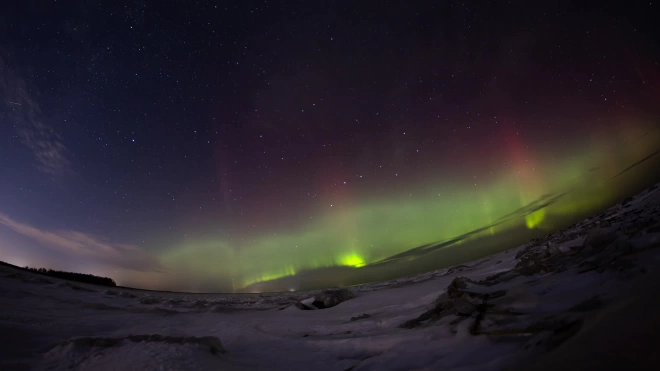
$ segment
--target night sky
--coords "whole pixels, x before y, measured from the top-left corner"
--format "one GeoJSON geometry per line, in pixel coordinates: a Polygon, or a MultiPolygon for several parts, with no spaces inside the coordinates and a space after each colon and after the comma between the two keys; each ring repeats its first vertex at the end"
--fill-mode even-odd
{"type": "Polygon", "coordinates": [[[0,259],[14,264],[100,274],[134,287],[194,291],[242,291],[248,286],[288,277],[314,277],[314,272],[331,272],[329,284],[357,284],[359,272],[410,249],[444,241],[485,227],[492,237],[518,227],[544,234],[560,225],[559,220],[596,211],[650,178],[652,154],[660,148],[660,52],[655,17],[659,5],[652,2],[627,2],[622,6],[603,5],[592,7],[569,2],[345,1],[179,1],[6,1],[0,9],[0,259]],[[497,222],[522,210],[520,217],[506,225],[497,222]],[[618,177],[619,172],[647,157],[640,165],[618,177]],[[560,194],[559,203],[538,203],[560,194]],[[573,192],[588,183],[588,190],[573,192]]]}

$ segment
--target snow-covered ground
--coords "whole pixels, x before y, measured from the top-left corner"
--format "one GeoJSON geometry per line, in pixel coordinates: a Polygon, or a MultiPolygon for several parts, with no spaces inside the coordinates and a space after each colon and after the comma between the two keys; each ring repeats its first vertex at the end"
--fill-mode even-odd
{"type": "Polygon", "coordinates": [[[532,367],[536,369],[604,369],[625,358],[626,370],[653,359],[658,342],[655,298],[660,282],[657,272],[660,260],[660,187],[652,187],[633,198],[579,224],[504,252],[468,264],[381,283],[350,287],[357,297],[323,310],[302,310],[294,304],[314,296],[319,292],[298,292],[267,294],[201,294],[167,293],[117,288],[110,289],[59,280],[5,267],[0,268],[0,370],[262,370],[499,370],[532,367]]]}

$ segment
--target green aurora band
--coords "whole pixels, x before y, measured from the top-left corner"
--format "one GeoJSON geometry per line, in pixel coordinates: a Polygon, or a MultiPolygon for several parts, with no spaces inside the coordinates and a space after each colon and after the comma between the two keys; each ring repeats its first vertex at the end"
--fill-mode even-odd
{"type": "MultiPolygon", "coordinates": [[[[511,151],[504,165],[483,183],[467,178],[450,182],[437,179],[410,187],[407,193],[380,199],[361,199],[350,204],[338,204],[314,218],[315,222],[301,225],[298,229],[266,235],[254,235],[247,247],[236,249],[230,240],[221,237],[193,238],[166,250],[161,256],[161,261],[168,273],[211,282],[229,282],[234,292],[240,292],[252,284],[269,281],[320,268],[341,266],[359,268],[418,246],[449,239],[489,225],[488,233],[495,235],[508,225],[502,224],[492,225],[502,217],[550,193],[568,192],[559,202],[526,215],[522,221],[527,228],[548,231],[558,228],[549,220],[598,211],[620,197],[625,187],[614,185],[607,180],[632,163],[658,148],[658,129],[651,135],[641,136],[645,129],[622,126],[621,130],[607,137],[601,136],[587,145],[575,145],[573,151],[563,150],[561,156],[549,153],[532,155],[517,148],[511,151]]],[[[631,181],[639,183],[642,173],[631,172],[631,181]]],[[[195,287],[185,287],[192,292],[195,287]]]]}

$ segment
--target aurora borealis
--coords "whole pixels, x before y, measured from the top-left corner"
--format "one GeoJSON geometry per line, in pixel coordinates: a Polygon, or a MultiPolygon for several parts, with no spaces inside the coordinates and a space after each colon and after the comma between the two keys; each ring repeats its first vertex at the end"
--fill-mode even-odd
{"type": "MultiPolygon", "coordinates": [[[[520,165],[507,171],[498,170],[499,177],[483,185],[475,185],[468,180],[458,180],[456,185],[446,184],[421,186],[416,189],[410,185],[399,197],[389,196],[361,203],[357,200],[344,200],[350,207],[337,202],[322,214],[312,217],[317,220],[286,232],[263,236],[256,235],[245,250],[238,253],[231,248],[231,242],[219,238],[193,239],[183,242],[183,248],[172,251],[173,255],[166,254],[164,261],[174,265],[187,264],[203,271],[214,271],[215,262],[227,261],[232,263],[219,271],[241,279],[239,288],[255,283],[294,275],[302,270],[339,266],[358,268],[419,246],[450,239],[483,227],[494,225],[487,233],[494,235],[517,223],[522,223],[529,229],[536,229],[547,232],[556,228],[554,221],[592,213],[623,196],[643,180],[637,175],[627,179],[622,185],[607,182],[607,176],[616,175],[605,169],[588,171],[605,162],[612,169],[622,169],[637,153],[651,150],[650,145],[660,145],[658,135],[635,142],[636,148],[621,149],[618,154],[602,157],[592,150],[582,154],[566,154],[564,159],[545,160],[533,165],[520,165]],[[511,218],[511,224],[498,224],[501,218],[536,201],[550,192],[570,192],[561,200],[537,211],[520,213],[521,218],[511,218]],[[257,274],[244,274],[257,267],[257,274]],[[199,256],[212,258],[200,263],[199,256]],[[531,166],[538,166],[546,171],[537,171],[531,166]]],[[[598,146],[618,147],[614,137],[609,144],[602,142],[598,146]]],[[[649,165],[651,170],[657,161],[649,165]]]]}
{"type": "Polygon", "coordinates": [[[575,9],[566,4],[531,5],[523,2],[507,5],[420,2],[311,4],[304,2],[175,5],[146,1],[124,7],[108,1],[93,6],[47,3],[34,7],[15,4],[0,16],[0,244],[0,259],[9,263],[108,275],[122,285],[163,290],[252,292],[353,284],[456,264],[546,233],[599,210],[658,179],[660,72],[655,27],[645,15],[655,6],[575,9]]]}

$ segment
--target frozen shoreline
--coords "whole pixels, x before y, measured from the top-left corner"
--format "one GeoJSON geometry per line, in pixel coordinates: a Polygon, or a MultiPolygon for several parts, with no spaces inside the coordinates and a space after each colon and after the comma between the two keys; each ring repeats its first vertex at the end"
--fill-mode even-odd
{"type": "MultiPolygon", "coordinates": [[[[587,349],[598,341],[605,342],[602,327],[621,320],[621,309],[635,304],[654,286],[660,260],[660,191],[657,185],[642,192],[624,205],[620,204],[568,228],[498,254],[455,267],[389,281],[351,287],[356,297],[329,309],[302,311],[293,304],[315,295],[318,291],[257,294],[200,294],[170,293],[92,286],[49,278],[4,267],[0,268],[0,342],[5,345],[0,352],[0,369],[180,370],[184,369],[275,370],[436,370],[504,370],[540,362],[536,367],[559,367],[560,358],[574,359],[573,363],[587,365],[589,353],[579,351],[578,346],[587,349]]],[[[641,324],[642,311],[623,332],[641,324]]],[[[618,328],[612,328],[608,340],[617,344],[618,328]]]]}

